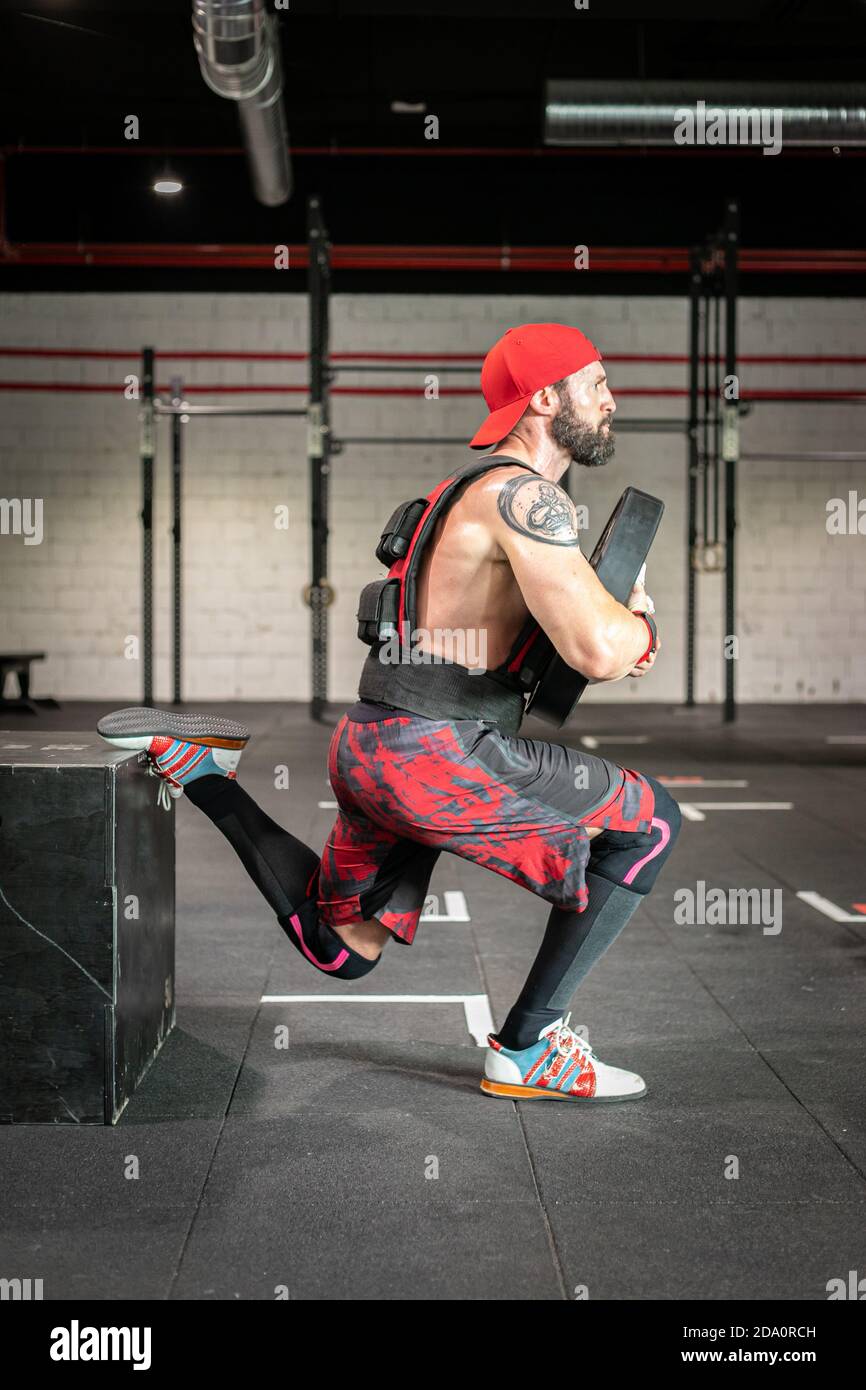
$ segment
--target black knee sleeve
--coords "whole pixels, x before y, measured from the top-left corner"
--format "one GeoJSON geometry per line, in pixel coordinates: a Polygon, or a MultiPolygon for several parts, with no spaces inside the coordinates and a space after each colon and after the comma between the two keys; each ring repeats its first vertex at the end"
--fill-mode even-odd
{"type": "Polygon", "coordinates": [[[655,804],[651,829],[647,832],[630,832],[606,830],[591,840],[588,870],[639,895],[650,891],[677,838],[681,824],[681,815],[678,804],[664,787],[653,777],[645,777],[653,791],[655,804]]]}
{"type": "Polygon", "coordinates": [[[294,912],[278,916],[279,923],[288,938],[310,964],[332,978],[348,980],[358,979],[369,973],[378,963],[379,958],[369,959],[352,950],[328,925],[322,922],[315,901],[309,900],[294,912]]]}

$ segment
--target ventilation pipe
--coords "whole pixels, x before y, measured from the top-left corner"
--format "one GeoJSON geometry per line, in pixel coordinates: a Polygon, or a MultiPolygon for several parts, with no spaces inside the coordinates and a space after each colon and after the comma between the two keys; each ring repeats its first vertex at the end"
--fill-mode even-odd
{"type": "Polygon", "coordinates": [[[544,123],[544,144],[562,146],[646,146],[762,144],[774,153],[786,146],[866,146],[866,84],[835,84],[723,82],[674,82],[547,80],[544,123]]]}
{"type": "Polygon", "coordinates": [[[247,154],[255,198],[264,205],[274,207],[288,202],[292,189],[287,132],[282,97],[279,27],[276,18],[266,12],[265,0],[194,0],[192,17],[195,45],[205,83],[218,95],[237,102],[244,143],[247,154]]]}

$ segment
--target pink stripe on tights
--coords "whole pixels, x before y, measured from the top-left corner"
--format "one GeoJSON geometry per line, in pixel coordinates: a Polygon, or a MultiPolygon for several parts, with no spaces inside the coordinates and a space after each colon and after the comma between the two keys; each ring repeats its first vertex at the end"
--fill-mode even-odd
{"type": "Polygon", "coordinates": [[[660,842],[642,859],[633,866],[623,880],[623,884],[630,884],[642,868],[662,851],[670,839],[670,825],[662,819],[654,817],[651,822],[652,828],[659,828],[661,832],[660,842]]]}
{"type": "Polygon", "coordinates": [[[291,924],[295,931],[303,954],[317,967],[323,971],[330,972],[339,969],[349,956],[348,950],[343,949],[332,963],[324,963],[318,960],[308,948],[304,941],[301,924],[297,915],[293,915],[290,919],[291,924]]]}

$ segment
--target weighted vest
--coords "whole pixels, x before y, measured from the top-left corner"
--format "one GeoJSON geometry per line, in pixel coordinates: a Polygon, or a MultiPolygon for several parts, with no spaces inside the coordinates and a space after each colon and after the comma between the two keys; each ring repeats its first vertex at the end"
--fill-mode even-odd
{"type": "Polygon", "coordinates": [[[541,631],[531,617],[516,639],[503,663],[495,669],[475,674],[459,664],[427,655],[423,661],[412,659],[412,636],[417,630],[416,591],[421,562],[439,521],[464,485],[497,468],[516,465],[534,472],[523,462],[499,454],[469,463],[454,472],[427,495],[402,504],[395,510],[382,533],[375,555],[380,563],[389,567],[388,576],[366,585],[361,594],[357,616],[359,638],[372,648],[362,668],[359,697],[405,709],[432,719],[478,719],[495,724],[507,733],[517,733],[524,713],[525,695],[536,679],[530,665],[530,653],[541,631]]]}

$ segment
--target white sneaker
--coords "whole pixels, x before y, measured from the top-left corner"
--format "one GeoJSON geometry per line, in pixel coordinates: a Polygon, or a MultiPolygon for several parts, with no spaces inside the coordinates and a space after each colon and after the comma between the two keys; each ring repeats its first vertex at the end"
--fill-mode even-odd
{"type": "Polygon", "coordinates": [[[633,1100],[646,1095],[646,1085],[638,1074],[605,1064],[598,1059],[589,1044],[569,1028],[570,1013],[566,1018],[557,1020],[541,1032],[537,1042],[523,1050],[508,1050],[490,1034],[481,1089],[486,1095],[511,1099],[547,1099],[595,1102],[633,1100]]]}

